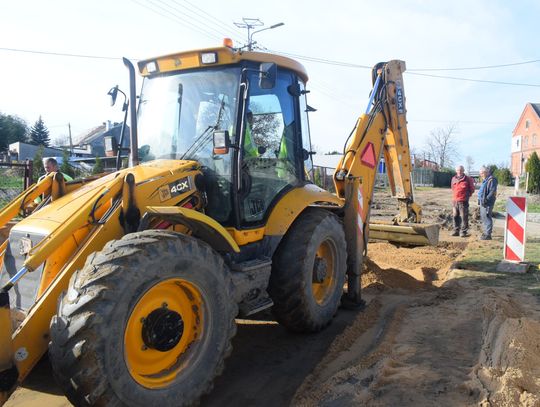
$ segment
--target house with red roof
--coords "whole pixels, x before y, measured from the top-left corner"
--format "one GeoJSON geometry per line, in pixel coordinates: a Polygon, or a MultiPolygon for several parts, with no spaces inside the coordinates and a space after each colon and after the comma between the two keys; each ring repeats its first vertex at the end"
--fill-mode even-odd
{"type": "Polygon", "coordinates": [[[519,176],[525,173],[525,165],[530,155],[535,150],[540,157],[540,103],[527,103],[512,134],[511,155],[511,171],[514,176],[519,176]]]}

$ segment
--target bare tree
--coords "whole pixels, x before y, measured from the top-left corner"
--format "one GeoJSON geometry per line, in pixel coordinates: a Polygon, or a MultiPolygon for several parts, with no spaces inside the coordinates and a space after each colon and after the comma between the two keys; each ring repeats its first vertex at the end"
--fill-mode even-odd
{"type": "Polygon", "coordinates": [[[467,174],[471,174],[470,173],[475,162],[473,158],[472,157],[468,155],[465,159],[466,163],[467,174]]]}
{"type": "Polygon", "coordinates": [[[458,128],[456,124],[453,123],[444,128],[437,128],[431,131],[428,139],[426,143],[426,153],[438,164],[441,169],[444,168],[451,167],[458,155],[457,144],[455,140],[455,136],[458,132],[458,128]]]}

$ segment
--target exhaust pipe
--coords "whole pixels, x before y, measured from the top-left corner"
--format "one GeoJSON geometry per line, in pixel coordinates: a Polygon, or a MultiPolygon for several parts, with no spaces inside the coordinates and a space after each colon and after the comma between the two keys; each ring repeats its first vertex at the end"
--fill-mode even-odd
{"type": "Polygon", "coordinates": [[[15,388],[18,378],[18,372],[13,360],[12,337],[12,325],[10,309],[9,293],[3,289],[0,292],[0,406],[5,403],[15,388]]]}

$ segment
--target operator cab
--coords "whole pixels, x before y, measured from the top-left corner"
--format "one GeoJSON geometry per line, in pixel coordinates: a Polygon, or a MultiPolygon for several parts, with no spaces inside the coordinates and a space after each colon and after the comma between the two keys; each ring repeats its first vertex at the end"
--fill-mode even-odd
{"type": "MultiPolygon", "coordinates": [[[[205,185],[208,201],[205,212],[223,225],[239,228],[255,228],[263,225],[279,197],[293,188],[302,186],[308,182],[312,167],[305,87],[306,76],[302,66],[287,58],[275,57],[281,64],[268,61],[270,55],[250,52],[241,53],[227,48],[221,48],[214,52],[216,62],[208,64],[200,63],[190,69],[162,69],[168,66],[161,58],[153,61],[143,61],[139,66],[145,77],[139,104],[138,119],[139,158],[141,162],[159,159],[192,160],[200,163],[205,179],[205,185]],[[156,69],[154,73],[148,73],[151,62],[156,69]]],[[[183,66],[183,60],[197,51],[170,56],[179,66],[183,66]]]]}

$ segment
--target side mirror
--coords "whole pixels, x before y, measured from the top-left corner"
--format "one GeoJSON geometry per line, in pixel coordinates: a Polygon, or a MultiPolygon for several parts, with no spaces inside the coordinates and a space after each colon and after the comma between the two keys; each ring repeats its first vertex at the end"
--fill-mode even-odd
{"type": "Polygon", "coordinates": [[[274,63],[260,63],[259,85],[260,89],[274,89],[277,75],[277,65],[274,63]]]}
{"type": "Polygon", "coordinates": [[[111,88],[107,94],[110,98],[110,105],[113,106],[114,106],[117,98],[119,87],[118,89],[118,85],[114,86],[116,87],[111,88]]]}
{"type": "Polygon", "coordinates": [[[229,132],[226,130],[216,130],[213,134],[213,153],[216,155],[223,155],[229,152],[230,145],[230,141],[229,132]]]}
{"type": "Polygon", "coordinates": [[[307,150],[303,148],[302,150],[303,160],[305,161],[307,160],[314,155],[316,155],[316,152],[314,151],[307,151],[307,150]]]}

